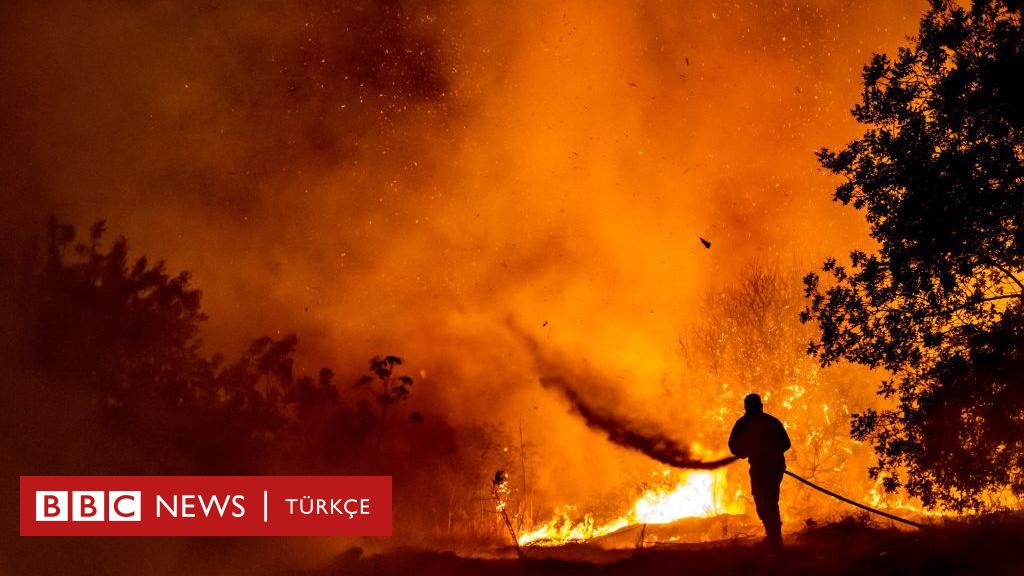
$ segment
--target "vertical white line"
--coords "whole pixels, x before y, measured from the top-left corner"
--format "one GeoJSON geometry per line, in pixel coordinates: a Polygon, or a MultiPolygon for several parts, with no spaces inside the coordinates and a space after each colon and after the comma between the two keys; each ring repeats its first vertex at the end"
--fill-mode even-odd
{"type": "Polygon", "coordinates": [[[263,519],[264,523],[268,523],[268,510],[267,506],[268,498],[268,494],[267,490],[263,490],[263,519]]]}

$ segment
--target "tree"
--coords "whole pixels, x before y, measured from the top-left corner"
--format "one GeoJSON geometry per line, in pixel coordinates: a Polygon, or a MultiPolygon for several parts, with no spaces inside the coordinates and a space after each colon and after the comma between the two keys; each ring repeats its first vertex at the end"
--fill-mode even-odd
{"type": "Polygon", "coordinates": [[[407,375],[395,376],[394,372],[395,368],[403,363],[402,358],[392,355],[372,357],[369,366],[369,372],[361,377],[355,382],[355,386],[368,389],[375,394],[375,399],[380,407],[378,418],[378,432],[371,462],[371,469],[375,466],[384,435],[387,414],[390,406],[409,397],[413,383],[413,379],[407,375]],[[373,389],[376,382],[380,391],[373,389]]]}
{"type": "MultiPolygon", "coordinates": [[[[67,461],[84,467],[78,471],[136,474],[243,474],[284,468],[292,472],[335,472],[353,462],[377,423],[371,410],[346,405],[333,382],[334,372],[324,367],[315,378],[293,372],[298,339],[294,336],[256,338],[238,360],[226,364],[220,355],[207,357],[201,347],[201,292],[192,286],[188,272],[170,275],[160,261],[154,264],[142,257],[130,262],[127,241],[122,237],[104,247],[104,222],[93,224],[87,237],[79,240],[74,227],[51,219],[45,246],[10,275],[18,280],[2,288],[3,302],[12,302],[12,324],[20,327],[19,350],[9,357],[8,369],[16,373],[17,394],[0,411],[1,420],[14,429],[31,449],[20,455],[30,470],[67,472],[67,461]],[[46,422],[68,423],[53,427],[46,422]]],[[[407,393],[403,378],[391,394],[407,393]]]]}
{"type": "Polygon", "coordinates": [[[1024,347],[1021,335],[1024,258],[1024,47],[1020,2],[979,0],[968,7],[936,0],[922,20],[918,37],[892,59],[878,53],[864,69],[862,102],[852,111],[856,120],[870,128],[841,151],[821,150],[818,154],[822,166],[843,178],[833,198],[864,212],[878,251],[852,250],[848,265],[829,258],[822,267],[828,282],[813,273],[805,277],[806,307],[800,318],[819,327],[809,350],[824,366],[844,360],[887,371],[879,390],[892,407],[853,415],[852,436],[873,444],[878,462],[868,471],[892,491],[902,486],[926,504],[962,510],[991,504],[990,493],[1007,486],[1024,495],[1024,393],[1019,366],[1024,347]]]}

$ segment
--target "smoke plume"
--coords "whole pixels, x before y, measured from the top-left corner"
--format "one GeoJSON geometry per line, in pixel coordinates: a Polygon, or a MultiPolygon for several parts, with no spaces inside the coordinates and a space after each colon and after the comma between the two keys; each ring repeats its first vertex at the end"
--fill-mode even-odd
{"type": "Polygon", "coordinates": [[[598,408],[589,402],[561,376],[541,377],[541,384],[546,388],[554,388],[561,392],[570,403],[574,411],[582,417],[590,428],[604,433],[611,442],[622,447],[637,451],[664,464],[677,468],[707,470],[719,468],[734,462],[737,458],[733,456],[726,457],[710,461],[704,461],[697,458],[683,445],[659,432],[653,431],[642,431],[645,427],[639,424],[630,422],[618,416],[598,408]]]}
{"type": "Polygon", "coordinates": [[[602,376],[556,357],[551,350],[521,328],[513,320],[507,320],[507,327],[521,340],[532,357],[540,376],[540,383],[545,388],[558,390],[569,402],[573,411],[581,417],[589,428],[603,433],[613,444],[642,454],[666,465],[682,469],[710,470],[726,466],[737,459],[731,456],[708,461],[701,460],[684,444],[663,434],[653,424],[622,416],[608,406],[621,406],[621,399],[611,397],[616,384],[604,381],[602,376]],[[586,392],[579,389],[580,383],[586,383],[586,392]]]}

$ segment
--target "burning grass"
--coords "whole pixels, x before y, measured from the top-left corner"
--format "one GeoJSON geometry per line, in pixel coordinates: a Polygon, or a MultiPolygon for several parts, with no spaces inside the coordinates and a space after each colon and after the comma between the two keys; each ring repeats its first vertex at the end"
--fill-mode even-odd
{"type": "Polygon", "coordinates": [[[574,508],[566,507],[558,510],[552,518],[533,529],[519,535],[519,544],[523,546],[557,546],[569,543],[586,542],[613,534],[631,526],[657,525],[668,524],[686,518],[700,518],[728,514],[743,514],[744,506],[738,491],[730,490],[726,482],[725,471],[720,469],[712,471],[690,471],[676,472],[664,470],[653,486],[647,487],[624,514],[610,520],[597,522],[592,515],[586,514],[580,519],[574,519],[574,508]]]}

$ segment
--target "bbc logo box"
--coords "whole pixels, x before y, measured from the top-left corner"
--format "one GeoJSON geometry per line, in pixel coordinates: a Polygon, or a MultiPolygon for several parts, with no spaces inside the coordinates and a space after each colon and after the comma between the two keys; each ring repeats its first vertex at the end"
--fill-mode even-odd
{"type": "Polygon", "coordinates": [[[20,476],[19,534],[27,537],[68,536],[391,536],[391,477],[385,476],[20,476]]]}
{"type": "Polygon", "coordinates": [[[112,491],[94,490],[72,491],[46,491],[40,490],[35,492],[35,521],[40,522],[102,522],[106,521],[117,522],[121,521],[136,522],[141,521],[141,491],[112,491]]]}

